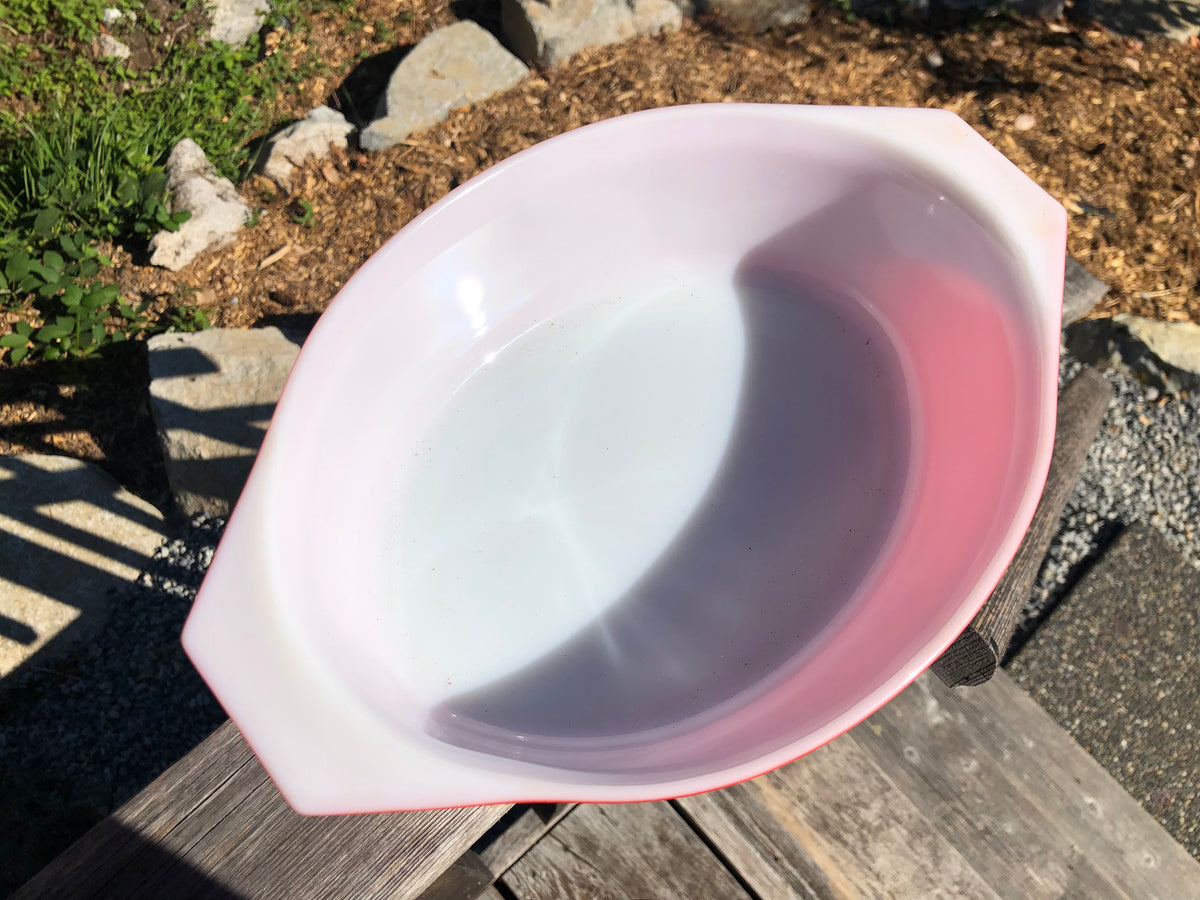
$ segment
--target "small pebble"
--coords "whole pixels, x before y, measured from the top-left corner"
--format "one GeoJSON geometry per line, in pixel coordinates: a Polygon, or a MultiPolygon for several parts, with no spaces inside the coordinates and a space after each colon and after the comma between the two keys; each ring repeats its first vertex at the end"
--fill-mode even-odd
{"type": "Polygon", "coordinates": [[[1037,122],[1036,118],[1030,114],[1025,113],[1018,116],[1014,122],[1014,128],[1018,131],[1027,131],[1032,129],[1036,126],[1037,122]]]}
{"type": "Polygon", "coordinates": [[[939,50],[935,49],[926,56],[926,62],[930,69],[936,70],[944,65],[944,59],[939,50]]]}

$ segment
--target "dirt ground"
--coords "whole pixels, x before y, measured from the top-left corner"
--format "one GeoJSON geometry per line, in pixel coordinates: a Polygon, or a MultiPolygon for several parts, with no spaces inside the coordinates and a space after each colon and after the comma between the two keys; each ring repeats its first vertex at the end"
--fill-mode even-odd
{"type": "MultiPolygon", "coordinates": [[[[1200,49],[1163,40],[1138,41],[1084,25],[985,19],[934,28],[847,21],[841,12],[825,9],[799,27],[759,36],[737,33],[718,21],[687,22],[680,32],[582,53],[560,68],[538,72],[510,91],[452,114],[449,120],[389,151],[369,155],[353,149],[301,174],[290,197],[254,176],[241,189],[259,216],[232,246],[201,257],[179,274],[149,267],[118,248],[116,278],[133,299],[152,299],[157,310],[187,302],[202,307],[215,325],[243,327],[321,311],[354,271],[392,234],[455,186],[524,147],[572,128],[630,111],[675,104],[728,101],[940,107],[955,111],[1065,206],[1070,214],[1068,251],[1113,288],[1095,315],[1129,312],[1174,321],[1200,321],[1200,102],[1200,49]]],[[[163,491],[160,465],[131,466],[117,461],[119,454],[158,454],[151,420],[144,406],[145,365],[137,353],[123,352],[87,387],[62,383],[61,373],[42,367],[0,372],[0,452],[54,452],[100,461],[137,492],[156,500],[163,491]],[[111,402],[116,390],[137,393],[138,401],[111,402]]],[[[375,40],[375,25],[348,30],[344,14],[320,17],[306,41],[348,75],[307,84],[291,112],[298,117],[322,101],[342,109],[354,121],[368,118],[402,49],[461,14],[495,28],[494,5],[478,0],[449,6],[440,0],[404,4],[367,0],[356,12],[362,22],[387,22],[401,47],[386,49],[375,40]]]]}

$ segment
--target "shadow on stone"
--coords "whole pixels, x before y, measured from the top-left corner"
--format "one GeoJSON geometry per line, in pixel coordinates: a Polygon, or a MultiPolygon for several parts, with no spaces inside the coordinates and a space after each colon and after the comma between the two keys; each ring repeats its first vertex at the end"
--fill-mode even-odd
{"type": "Polygon", "coordinates": [[[189,334],[168,334],[154,337],[148,342],[152,380],[150,388],[151,404],[162,439],[169,481],[179,509],[185,514],[228,515],[247,478],[302,339],[299,333],[288,335],[276,328],[260,328],[244,331],[216,329],[189,334]]]}
{"type": "Polygon", "coordinates": [[[377,117],[381,111],[381,106],[392,73],[415,45],[402,45],[364,59],[349,73],[340,85],[324,101],[325,105],[341,112],[350,123],[361,129],[377,117]]]}
{"type": "Polygon", "coordinates": [[[1178,40],[1184,40],[1191,35],[1200,33],[1200,4],[1192,0],[1140,0],[1134,3],[1123,0],[1088,0],[1083,6],[1083,15],[1094,19],[1110,30],[1123,34],[1142,37],[1159,34],[1178,40]]]}
{"type": "Polygon", "coordinates": [[[453,13],[460,20],[472,20],[493,34],[503,45],[508,46],[502,26],[502,0],[453,0],[450,5],[453,13]]]}

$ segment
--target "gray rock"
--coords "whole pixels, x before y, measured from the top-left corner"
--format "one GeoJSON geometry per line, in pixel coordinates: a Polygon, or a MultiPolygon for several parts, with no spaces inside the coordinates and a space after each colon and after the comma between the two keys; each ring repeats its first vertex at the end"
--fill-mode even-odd
{"type": "Polygon", "coordinates": [[[209,163],[202,149],[190,139],[184,139],[172,150],[166,166],[172,211],[187,210],[193,214],[176,232],[160,231],[150,242],[152,264],[179,271],[207,249],[224,246],[232,242],[236,234],[251,217],[251,211],[229,180],[219,176],[209,163]]]}
{"type": "Polygon", "coordinates": [[[107,26],[112,26],[124,20],[128,21],[131,24],[136,24],[137,20],[137,15],[132,11],[127,12],[115,7],[109,7],[104,10],[102,14],[102,21],[107,26]]]}
{"type": "Polygon", "coordinates": [[[131,55],[131,49],[125,44],[108,34],[101,32],[96,39],[96,55],[100,58],[128,59],[131,55]]]}
{"type": "Polygon", "coordinates": [[[526,61],[541,66],[552,66],[565,60],[584,48],[613,44],[638,36],[676,29],[682,24],[682,14],[678,6],[668,0],[536,0],[503,0],[502,21],[505,34],[514,50],[526,61]]]}
{"type": "Polygon", "coordinates": [[[1167,323],[1126,315],[1077,323],[1065,331],[1066,347],[1074,357],[1084,362],[1121,371],[1132,376],[1155,392],[1172,394],[1200,391],[1200,326],[1190,323],[1167,323]]]}
{"type": "Polygon", "coordinates": [[[1176,369],[1194,376],[1200,375],[1200,325],[1189,322],[1170,323],[1124,314],[1114,316],[1114,322],[1124,326],[1134,338],[1140,341],[1163,362],[1176,369]]]}
{"type": "Polygon", "coordinates": [[[699,0],[697,12],[714,12],[730,22],[761,32],[772,28],[807,22],[811,15],[811,3],[807,0],[699,0]]]}
{"type": "Polygon", "coordinates": [[[151,406],[163,444],[168,478],[177,504],[185,514],[227,515],[241,492],[286,379],[300,347],[276,328],[252,329],[212,329],[194,333],[158,335],[148,340],[151,406]]]}
{"type": "Polygon", "coordinates": [[[36,653],[41,662],[94,636],[108,614],[112,595],[128,587],[146,568],[164,538],[162,514],[150,504],[131,494],[96,465],[65,457],[38,455],[0,456],[0,558],[3,562],[3,575],[0,579],[0,679],[7,676],[36,653]]]}
{"type": "Polygon", "coordinates": [[[528,69],[489,33],[473,22],[463,21],[434,31],[414,47],[393,72],[376,118],[360,135],[360,145],[367,150],[378,151],[398,144],[414,132],[425,129],[445,119],[453,108],[482,100],[519,82],[528,74],[528,69]]]}
{"type": "Polygon", "coordinates": [[[209,9],[212,25],[208,35],[211,40],[223,42],[232,46],[240,46],[246,42],[250,36],[260,30],[264,16],[271,10],[268,0],[212,0],[209,9]]]}
{"type": "Polygon", "coordinates": [[[346,148],[348,135],[355,129],[341,113],[325,106],[319,106],[304,118],[275,135],[268,144],[260,171],[285,189],[290,188],[292,174],[296,166],[302,165],[307,159],[323,159],[329,156],[331,145],[346,148]]]}
{"type": "Polygon", "coordinates": [[[1200,0],[1077,0],[1073,8],[1073,15],[1083,19],[1094,19],[1108,30],[1127,35],[1142,37],[1161,35],[1182,42],[1200,33],[1200,0]]]}

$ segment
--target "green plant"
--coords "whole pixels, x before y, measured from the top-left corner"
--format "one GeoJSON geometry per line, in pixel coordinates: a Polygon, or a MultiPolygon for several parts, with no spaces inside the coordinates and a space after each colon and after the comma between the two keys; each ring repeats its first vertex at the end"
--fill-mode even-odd
{"type": "Polygon", "coordinates": [[[391,26],[386,20],[380,19],[376,19],[374,23],[374,38],[377,43],[389,43],[393,41],[395,34],[391,26]]]}
{"type": "Polygon", "coordinates": [[[856,24],[859,17],[853,10],[852,4],[851,0],[832,0],[833,5],[835,6],[843,13],[845,21],[850,24],[856,24]]]}
{"type": "MultiPolygon", "coordinates": [[[[159,229],[175,230],[188,214],[169,212],[163,166],[172,147],[184,136],[197,141],[220,173],[233,180],[249,168],[251,140],[277,123],[276,104],[299,84],[331,69],[314,51],[261,54],[257,36],[241,47],[179,39],[153,69],[138,72],[119,60],[95,60],[86,47],[109,6],[136,10],[148,32],[159,31],[163,25],[133,0],[0,0],[0,307],[19,319],[0,340],[7,361],[85,357],[109,343],[150,331],[146,305],[129,305],[101,271],[112,262],[101,250],[108,244],[140,244],[159,229]]],[[[286,17],[290,32],[309,32],[311,14],[328,10],[348,15],[356,8],[355,0],[276,0],[268,21],[278,25],[286,17]]],[[[208,316],[184,303],[153,328],[202,328],[208,316]]],[[[297,207],[297,222],[311,226],[314,217],[310,203],[297,207]]],[[[188,0],[173,20],[200,9],[205,0],[188,0]]]]}
{"type": "Polygon", "coordinates": [[[115,5],[105,0],[10,0],[0,4],[0,21],[4,21],[14,34],[35,34],[51,30],[79,40],[87,40],[96,34],[106,6],[115,5]]]}
{"type": "Polygon", "coordinates": [[[92,246],[78,244],[72,236],[63,234],[54,243],[55,249],[48,249],[36,256],[22,249],[9,254],[0,273],[0,290],[15,296],[33,298],[24,308],[33,319],[18,322],[10,333],[0,337],[0,347],[8,348],[10,362],[18,365],[30,352],[46,360],[88,357],[107,344],[127,340],[147,328],[146,303],[135,308],[120,298],[118,287],[95,279],[101,266],[112,263],[92,246]]]}
{"type": "Polygon", "coordinates": [[[170,309],[166,314],[166,327],[158,330],[169,332],[193,332],[203,330],[211,327],[211,322],[204,310],[192,304],[181,304],[170,309]]]}
{"type": "Polygon", "coordinates": [[[293,216],[292,222],[307,227],[313,227],[314,210],[310,202],[300,198],[296,203],[299,212],[293,216]]]}

